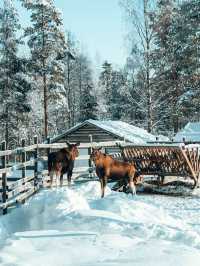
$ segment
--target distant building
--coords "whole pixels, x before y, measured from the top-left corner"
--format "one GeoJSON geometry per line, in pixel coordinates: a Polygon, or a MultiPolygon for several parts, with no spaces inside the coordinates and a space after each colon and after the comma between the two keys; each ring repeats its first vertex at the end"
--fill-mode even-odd
{"type": "Polygon", "coordinates": [[[177,133],[174,139],[174,141],[181,142],[183,141],[183,139],[187,142],[200,142],[200,122],[189,122],[181,131],[177,133]]]}
{"type": "Polygon", "coordinates": [[[86,143],[90,142],[91,136],[93,142],[97,142],[114,141],[116,140],[130,142],[137,144],[144,144],[149,141],[156,141],[156,136],[149,133],[144,129],[137,127],[121,121],[109,121],[87,120],[82,123],[80,123],[61,134],[51,139],[51,143],[58,142],[65,142],[66,139],[70,142],[76,142],[80,141],[82,143],[86,143]]]}

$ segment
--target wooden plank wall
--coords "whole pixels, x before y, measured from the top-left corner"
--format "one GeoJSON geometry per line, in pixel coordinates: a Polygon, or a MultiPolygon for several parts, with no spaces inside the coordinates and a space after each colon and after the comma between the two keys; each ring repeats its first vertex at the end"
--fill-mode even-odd
{"type": "Polygon", "coordinates": [[[82,143],[89,143],[90,141],[90,135],[92,135],[92,138],[94,142],[103,142],[119,140],[123,141],[123,138],[118,137],[111,133],[104,130],[93,125],[86,124],[78,129],[70,133],[65,136],[59,138],[56,138],[56,142],[63,142],[67,140],[70,142],[75,142],[79,141],[82,143]]]}

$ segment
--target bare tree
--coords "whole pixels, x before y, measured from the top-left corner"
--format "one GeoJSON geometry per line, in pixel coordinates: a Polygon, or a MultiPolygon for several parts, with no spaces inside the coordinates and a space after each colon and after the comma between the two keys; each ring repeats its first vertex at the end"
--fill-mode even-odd
{"type": "Polygon", "coordinates": [[[134,62],[132,71],[134,71],[136,79],[140,78],[143,83],[139,82],[140,86],[135,83],[134,89],[136,94],[140,96],[140,101],[135,101],[135,99],[131,97],[131,93],[129,93],[130,100],[140,108],[145,115],[147,124],[148,131],[151,132],[154,126],[154,115],[153,115],[155,107],[153,85],[152,79],[153,77],[153,70],[151,66],[151,54],[153,47],[153,31],[155,2],[154,1],[146,0],[132,1],[134,0],[121,0],[120,3],[125,11],[128,24],[130,28],[129,36],[129,40],[131,43],[131,48],[132,52],[137,46],[138,51],[137,56],[135,52],[132,53],[133,60],[134,62]]]}

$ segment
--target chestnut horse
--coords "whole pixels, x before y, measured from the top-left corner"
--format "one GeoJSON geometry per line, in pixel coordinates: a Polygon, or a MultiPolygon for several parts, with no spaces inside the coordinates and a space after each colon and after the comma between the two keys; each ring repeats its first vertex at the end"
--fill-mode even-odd
{"type": "Polygon", "coordinates": [[[56,176],[56,183],[59,178],[60,178],[60,184],[62,187],[63,183],[63,175],[67,173],[67,178],[69,186],[71,183],[71,179],[73,171],[75,158],[79,156],[79,152],[77,147],[81,144],[80,143],[72,144],[68,142],[66,142],[68,146],[67,148],[64,148],[56,152],[53,152],[49,154],[48,159],[48,168],[50,179],[51,187],[52,185],[54,173],[56,176]]]}
{"type": "Polygon", "coordinates": [[[105,188],[108,180],[116,181],[123,180],[124,180],[124,183],[128,182],[130,190],[132,194],[135,194],[135,184],[137,183],[136,172],[134,165],[127,162],[121,162],[114,159],[109,155],[105,154],[101,152],[101,148],[97,148],[99,149],[92,149],[92,154],[91,152],[90,158],[94,163],[96,167],[96,173],[100,180],[101,186],[101,196],[103,199],[105,192],[105,188]]]}

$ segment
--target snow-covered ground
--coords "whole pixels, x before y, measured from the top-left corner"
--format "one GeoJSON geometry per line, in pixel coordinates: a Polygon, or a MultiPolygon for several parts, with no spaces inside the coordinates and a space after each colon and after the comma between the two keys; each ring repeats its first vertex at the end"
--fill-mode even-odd
{"type": "Polygon", "coordinates": [[[11,211],[8,215],[0,217],[0,266],[7,266],[65,266],[69,265],[78,266],[108,266],[120,265],[141,266],[200,266],[200,211],[198,195],[189,197],[176,197],[138,195],[134,196],[114,192],[107,188],[105,199],[100,199],[100,186],[98,182],[89,182],[72,188],[61,188],[50,190],[43,190],[32,198],[24,205],[11,211]]]}

